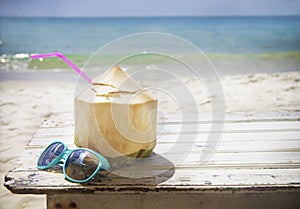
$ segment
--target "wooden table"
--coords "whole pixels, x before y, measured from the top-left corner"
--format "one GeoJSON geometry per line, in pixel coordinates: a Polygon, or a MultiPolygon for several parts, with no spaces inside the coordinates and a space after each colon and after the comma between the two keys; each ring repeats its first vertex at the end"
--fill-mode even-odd
{"type": "MultiPolygon", "coordinates": [[[[208,115],[201,114],[198,121],[185,121],[185,130],[178,130],[180,122],[175,117],[159,122],[158,126],[163,126],[163,134],[159,137],[155,151],[157,155],[162,156],[149,164],[148,169],[153,165],[154,170],[160,170],[162,166],[166,167],[166,162],[170,162],[170,167],[164,172],[159,172],[153,176],[141,178],[128,178],[116,175],[112,173],[100,172],[94,180],[88,184],[82,185],[66,181],[61,171],[57,170],[40,171],[35,168],[36,161],[40,153],[47,144],[54,140],[61,140],[72,146],[74,128],[71,117],[63,122],[51,120],[45,121],[27,146],[25,152],[15,164],[12,169],[5,177],[5,186],[14,193],[23,194],[47,194],[47,208],[122,208],[126,209],[141,208],[262,208],[300,208],[300,111],[287,112],[259,113],[236,113],[226,114],[225,126],[223,135],[214,153],[206,163],[199,160],[205,145],[211,122],[208,115]],[[185,139],[185,143],[190,143],[191,150],[186,153],[169,153],[169,148],[176,143],[180,131],[185,139]],[[180,161],[176,162],[169,161],[168,156],[180,154],[185,157],[180,161]],[[190,129],[196,124],[200,125],[198,132],[190,129]],[[194,140],[189,138],[195,136],[194,140]]],[[[220,120],[215,123],[222,123],[220,120]]]]}

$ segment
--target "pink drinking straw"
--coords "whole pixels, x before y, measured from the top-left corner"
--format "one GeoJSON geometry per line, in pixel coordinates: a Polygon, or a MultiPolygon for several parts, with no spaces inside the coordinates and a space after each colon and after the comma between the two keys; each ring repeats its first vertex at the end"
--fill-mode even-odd
{"type": "Polygon", "coordinates": [[[55,56],[61,59],[67,64],[71,67],[80,75],[87,81],[90,83],[92,83],[92,79],[86,74],[82,71],[81,70],[81,69],[74,64],[61,53],[57,52],[53,53],[41,54],[34,54],[30,56],[32,59],[43,58],[55,57],[55,56]]]}

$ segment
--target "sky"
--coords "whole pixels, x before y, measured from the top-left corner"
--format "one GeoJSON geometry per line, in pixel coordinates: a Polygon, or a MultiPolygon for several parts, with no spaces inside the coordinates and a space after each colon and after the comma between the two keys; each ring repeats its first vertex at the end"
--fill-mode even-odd
{"type": "Polygon", "coordinates": [[[114,16],[118,17],[123,16],[216,16],[255,15],[300,15],[300,0],[0,0],[0,16],[23,16],[66,17],[110,17],[114,16]]]}

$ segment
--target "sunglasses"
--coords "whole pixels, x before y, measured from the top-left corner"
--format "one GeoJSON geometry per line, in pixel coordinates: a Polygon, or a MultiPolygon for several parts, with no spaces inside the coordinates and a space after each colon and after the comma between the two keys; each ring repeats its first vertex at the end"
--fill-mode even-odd
{"type": "Polygon", "coordinates": [[[37,168],[41,170],[45,170],[56,165],[62,166],[65,177],[68,181],[79,183],[83,183],[87,182],[93,178],[97,173],[101,169],[108,170],[110,166],[106,158],[94,151],[89,149],[81,148],[70,150],[68,149],[66,144],[60,141],[55,141],[48,145],[42,153],[39,158],[37,162],[37,168]]]}

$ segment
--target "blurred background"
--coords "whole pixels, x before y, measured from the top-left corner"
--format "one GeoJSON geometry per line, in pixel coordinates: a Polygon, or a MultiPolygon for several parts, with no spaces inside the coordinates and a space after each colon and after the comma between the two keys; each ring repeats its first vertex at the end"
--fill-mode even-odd
{"type": "MultiPolygon", "coordinates": [[[[113,0],[109,1],[97,0],[82,1],[78,0],[63,0],[43,1],[29,0],[25,1],[19,0],[1,0],[0,13],[0,52],[2,79],[8,76],[2,71],[22,71],[44,69],[55,69],[59,71],[69,68],[64,63],[56,59],[40,61],[28,61],[28,54],[34,53],[61,52],[80,66],[98,49],[113,40],[129,34],[144,32],[160,32],[173,34],[189,41],[202,50],[213,61],[220,75],[243,74],[251,74],[259,72],[277,72],[300,70],[300,0],[258,0],[246,1],[230,0],[220,1],[214,0],[210,1],[198,0],[162,0],[145,1],[133,0],[123,1],[113,0]]],[[[108,54],[105,59],[109,60],[112,54],[108,54]]]]}

